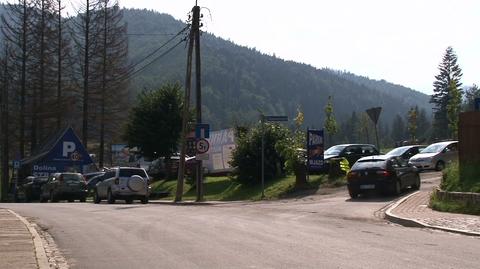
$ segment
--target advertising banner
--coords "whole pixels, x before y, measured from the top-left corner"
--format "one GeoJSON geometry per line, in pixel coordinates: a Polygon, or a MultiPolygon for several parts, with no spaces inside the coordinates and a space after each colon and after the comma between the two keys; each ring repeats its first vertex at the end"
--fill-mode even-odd
{"type": "Polygon", "coordinates": [[[317,171],[322,170],[324,163],[324,130],[307,130],[307,165],[309,171],[317,171]]]}
{"type": "Polygon", "coordinates": [[[210,147],[208,153],[209,151],[210,159],[203,162],[203,166],[207,168],[209,173],[213,173],[228,172],[232,170],[232,168],[229,163],[232,158],[232,152],[236,147],[234,129],[226,129],[218,131],[210,131],[210,137],[207,139],[210,147]]]}

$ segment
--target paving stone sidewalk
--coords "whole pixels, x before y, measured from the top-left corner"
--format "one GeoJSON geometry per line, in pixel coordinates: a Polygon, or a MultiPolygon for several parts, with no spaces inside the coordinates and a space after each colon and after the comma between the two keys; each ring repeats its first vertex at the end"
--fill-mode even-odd
{"type": "Polygon", "coordinates": [[[421,191],[412,196],[402,203],[399,206],[392,210],[392,213],[403,218],[415,219],[416,220],[432,226],[438,226],[451,229],[462,230],[470,232],[480,233],[480,216],[449,213],[434,211],[428,207],[429,202],[430,192],[426,191],[421,191]]]}
{"type": "Polygon", "coordinates": [[[23,222],[7,210],[0,208],[0,269],[5,269],[20,268],[25,269],[34,268],[38,268],[35,255],[35,250],[32,236],[28,229],[23,222]]]}

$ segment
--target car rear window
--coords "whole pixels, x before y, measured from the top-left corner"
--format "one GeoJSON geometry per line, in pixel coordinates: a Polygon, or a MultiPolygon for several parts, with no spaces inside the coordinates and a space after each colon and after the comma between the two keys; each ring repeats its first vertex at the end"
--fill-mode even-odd
{"type": "Polygon", "coordinates": [[[131,168],[133,169],[120,169],[119,176],[122,177],[130,177],[134,175],[137,175],[143,177],[147,177],[145,171],[142,169],[135,169],[131,168]]]}
{"type": "Polygon", "coordinates": [[[83,179],[81,175],[79,174],[63,174],[61,175],[63,180],[66,181],[72,181],[70,182],[74,181],[77,182],[82,180],[83,179]]]}
{"type": "Polygon", "coordinates": [[[356,162],[352,168],[352,170],[371,169],[386,169],[387,167],[387,162],[389,161],[382,159],[369,159],[367,160],[360,160],[356,162]]]}

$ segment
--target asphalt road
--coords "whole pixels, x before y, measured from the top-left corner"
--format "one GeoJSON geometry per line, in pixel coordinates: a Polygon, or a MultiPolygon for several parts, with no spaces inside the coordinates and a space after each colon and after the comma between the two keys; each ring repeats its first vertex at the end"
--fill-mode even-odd
{"type": "MultiPolygon", "coordinates": [[[[0,206],[10,208],[25,216],[32,218],[52,235],[72,268],[282,268],[480,268],[480,239],[461,235],[415,228],[408,228],[391,224],[381,218],[382,209],[396,198],[390,197],[369,196],[351,201],[345,190],[329,195],[315,195],[302,198],[270,202],[232,203],[198,206],[191,205],[185,206],[152,203],[147,205],[62,203],[54,204],[4,204],[0,206]]],[[[423,188],[430,188],[436,183],[435,174],[422,174],[423,188]]]]}

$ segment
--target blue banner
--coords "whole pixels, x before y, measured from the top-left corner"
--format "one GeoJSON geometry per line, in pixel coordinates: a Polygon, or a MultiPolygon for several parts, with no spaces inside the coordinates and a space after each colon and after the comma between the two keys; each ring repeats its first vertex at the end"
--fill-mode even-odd
{"type": "Polygon", "coordinates": [[[307,130],[307,165],[309,171],[318,171],[323,169],[324,163],[324,130],[307,130]]]}

